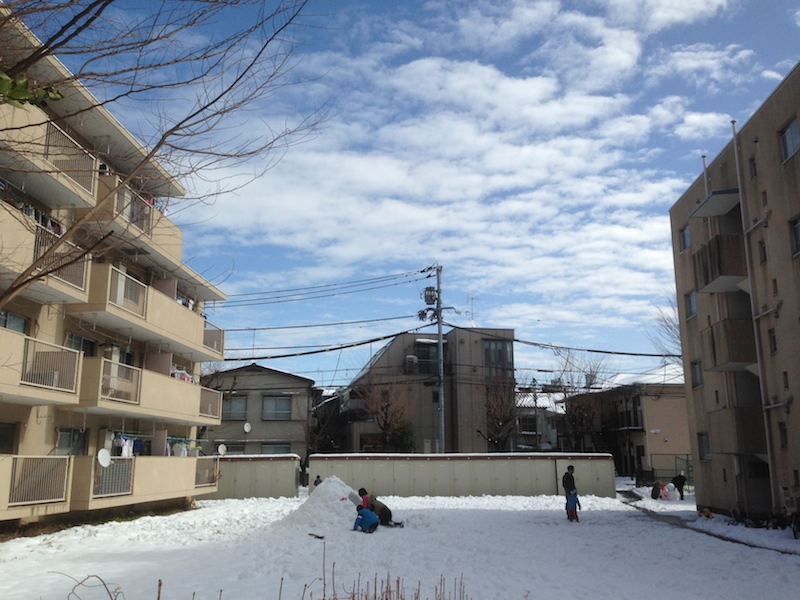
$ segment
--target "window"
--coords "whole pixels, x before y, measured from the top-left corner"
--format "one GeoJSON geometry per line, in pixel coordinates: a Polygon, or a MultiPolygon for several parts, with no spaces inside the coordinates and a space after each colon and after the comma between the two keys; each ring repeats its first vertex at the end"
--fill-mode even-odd
{"type": "Polygon", "coordinates": [[[245,448],[243,443],[234,443],[220,442],[225,444],[226,448],[226,455],[243,455],[245,452],[245,448]]]}
{"type": "Polygon", "coordinates": [[[777,346],[777,338],[776,331],[773,327],[767,331],[769,349],[772,354],[776,353],[778,349],[777,346]]]}
{"type": "Polygon", "coordinates": [[[691,362],[691,375],[692,387],[698,387],[703,385],[703,373],[702,364],[700,360],[691,362]]]}
{"type": "Polygon", "coordinates": [[[68,333],[65,346],[69,348],[83,352],[84,356],[88,357],[92,357],[96,356],[97,345],[95,341],[93,340],[74,333],[68,333]]]}
{"type": "Polygon", "coordinates": [[[691,243],[689,227],[687,226],[679,231],[679,246],[681,251],[687,250],[690,246],[691,243]]]}
{"type": "Polygon", "coordinates": [[[750,175],[751,179],[755,179],[757,176],[757,165],[755,157],[751,157],[749,160],[749,167],[750,175]]]}
{"type": "Polygon", "coordinates": [[[86,432],[79,429],[67,428],[60,428],[58,431],[58,439],[54,454],[59,455],[64,455],[79,456],[85,454],[86,444],[86,432]]]}
{"type": "Polygon", "coordinates": [[[16,423],[1,422],[0,425],[0,454],[14,454],[16,446],[16,423]]]}
{"type": "Polygon", "coordinates": [[[758,240],[758,251],[760,263],[763,264],[767,262],[767,254],[766,245],[764,240],[758,240]]]}
{"type": "Polygon", "coordinates": [[[291,397],[285,396],[262,396],[262,420],[291,420],[292,412],[291,397]]]}
{"type": "Polygon", "coordinates": [[[785,421],[778,422],[778,428],[780,448],[788,448],[788,438],[787,425],[785,421]]]}
{"type": "Polygon", "coordinates": [[[783,385],[784,389],[788,389],[789,387],[789,381],[788,372],[783,370],[782,375],[783,381],[783,385]]]}
{"type": "Polygon", "coordinates": [[[706,432],[700,432],[697,434],[698,440],[698,444],[699,456],[700,460],[710,460],[711,456],[709,434],[706,432]]]}
{"type": "Polygon", "coordinates": [[[222,416],[223,420],[233,420],[244,421],[246,417],[247,396],[241,396],[229,395],[223,398],[223,405],[222,416]]]}
{"type": "Polygon", "coordinates": [[[8,311],[0,310],[0,327],[5,328],[25,334],[27,329],[26,325],[27,323],[25,318],[17,314],[8,311]]]}
{"type": "Polygon", "coordinates": [[[800,254],[800,218],[790,221],[790,226],[791,244],[793,255],[800,254]]]}
{"type": "Polygon", "coordinates": [[[684,296],[685,303],[685,307],[687,319],[696,316],[697,312],[696,301],[696,295],[694,291],[690,292],[684,296]]]}
{"type": "Polygon", "coordinates": [[[791,157],[800,147],[800,129],[798,129],[798,123],[797,119],[794,119],[785,130],[780,133],[781,139],[782,158],[784,161],[791,157]]]}
{"type": "Polygon", "coordinates": [[[438,375],[438,352],[437,343],[431,339],[431,343],[423,343],[419,341],[415,344],[415,354],[418,360],[418,373],[425,375],[438,375]]]}
{"type": "Polygon", "coordinates": [[[261,443],[261,454],[286,454],[291,453],[291,445],[288,443],[261,443]]]}
{"type": "Polygon", "coordinates": [[[485,371],[486,377],[493,378],[498,377],[509,378],[513,378],[513,350],[512,343],[507,340],[483,340],[484,349],[485,371]]]}
{"type": "Polygon", "coordinates": [[[773,278],[772,281],[772,291],[774,296],[778,296],[778,284],[777,279],[773,278]]]}

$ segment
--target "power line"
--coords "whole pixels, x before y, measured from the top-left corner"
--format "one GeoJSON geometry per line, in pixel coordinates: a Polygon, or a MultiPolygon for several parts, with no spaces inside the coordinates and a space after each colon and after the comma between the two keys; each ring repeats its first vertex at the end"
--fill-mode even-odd
{"type": "Polygon", "coordinates": [[[368,323],[407,319],[412,318],[417,319],[418,315],[403,316],[379,318],[328,323],[283,326],[240,328],[225,329],[226,333],[231,332],[244,332],[269,331],[299,329],[316,328],[368,323]]]}

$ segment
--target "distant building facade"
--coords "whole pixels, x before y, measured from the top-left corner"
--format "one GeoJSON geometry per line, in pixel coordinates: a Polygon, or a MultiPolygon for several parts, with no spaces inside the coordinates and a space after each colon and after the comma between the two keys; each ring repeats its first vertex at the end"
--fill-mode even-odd
{"type": "Polygon", "coordinates": [[[800,106],[800,70],[797,66],[739,130],[732,129],[733,138],[675,204],[670,211],[685,378],[689,404],[698,504],[720,510],[735,509],[753,514],[771,513],[800,492],[800,415],[793,402],[800,389],[800,156],[800,131],[798,110],[800,106]]]}
{"type": "MultiPolygon", "coordinates": [[[[341,452],[411,451],[431,453],[440,451],[439,425],[438,345],[436,334],[406,333],[398,336],[373,356],[370,362],[347,388],[318,408],[321,421],[337,421],[330,429],[330,447],[341,452]],[[399,432],[387,431],[388,425],[381,422],[381,412],[387,416],[386,423],[403,421],[406,426],[399,432]]],[[[455,328],[443,335],[444,409],[444,452],[482,452],[514,449],[517,428],[514,390],[513,329],[455,328]]]]}

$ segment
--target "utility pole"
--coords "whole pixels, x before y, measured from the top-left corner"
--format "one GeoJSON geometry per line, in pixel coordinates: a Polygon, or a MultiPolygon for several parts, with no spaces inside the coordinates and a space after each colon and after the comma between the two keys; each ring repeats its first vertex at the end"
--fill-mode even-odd
{"type": "Polygon", "coordinates": [[[434,309],[426,309],[419,312],[420,320],[426,320],[431,312],[437,323],[437,337],[438,397],[438,425],[439,453],[445,453],[445,417],[444,370],[443,333],[442,312],[443,314],[441,283],[442,266],[437,263],[425,270],[436,270],[436,287],[426,287],[424,291],[424,300],[428,306],[435,305],[434,309]]]}

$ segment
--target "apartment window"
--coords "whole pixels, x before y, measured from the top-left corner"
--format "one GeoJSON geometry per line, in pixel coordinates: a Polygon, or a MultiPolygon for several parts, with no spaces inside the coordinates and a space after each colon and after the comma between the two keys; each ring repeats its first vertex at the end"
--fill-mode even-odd
{"type": "Polygon", "coordinates": [[[690,246],[691,242],[690,237],[690,233],[688,225],[679,231],[679,246],[681,251],[687,250],[690,246]]]}
{"type": "Polygon", "coordinates": [[[778,284],[777,279],[773,278],[772,281],[772,291],[774,296],[778,296],[778,284]]]}
{"type": "Polygon", "coordinates": [[[512,342],[505,340],[483,340],[484,349],[485,375],[490,378],[495,378],[499,377],[508,378],[513,378],[513,353],[512,342]]]}
{"type": "Polygon", "coordinates": [[[286,454],[291,453],[291,445],[288,443],[261,443],[261,454],[286,454]]]}
{"type": "Polygon", "coordinates": [[[223,420],[227,420],[242,421],[246,420],[247,396],[238,396],[230,394],[223,398],[223,405],[222,416],[223,420]]]}
{"type": "Polygon", "coordinates": [[[415,354],[418,360],[418,373],[425,375],[434,375],[438,374],[438,350],[437,343],[431,339],[429,344],[418,340],[415,346],[415,354]]]}
{"type": "Polygon", "coordinates": [[[781,141],[782,157],[784,161],[791,157],[800,147],[800,131],[797,119],[794,119],[785,130],[780,133],[781,141]]]}
{"type": "Polygon", "coordinates": [[[706,432],[700,432],[697,434],[698,440],[698,444],[699,456],[700,460],[710,460],[711,456],[709,434],[706,432]]]}
{"type": "Polygon", "coordinates": [[[14,423],[0,422],[0,454],[14,454],[16,445],[16,424],[14,423]]]}
{"type": "Polygon", "coordinates": [[[245,452],[245,448],[243,443],[238,443],[230,444],[232,443],[223,442],[226,447],[226,455],[243,455],[245,452]]]}
{"type": "Polygon", "coordinates": [[[773,328],[768,330],[767,334],[768,338],[769,349],[772,354],[776,353],[778,349],[777,346],[777,341],[776,330],[773,328]]]}
{"type": "Polygon", "coordinates": [[[780,448],[788,448],[788,438],[787,425],[785,421],[778,422],[778,429],[780,448]]]}
{"type": "Polygon", "coordinates": [[[699,360],[691,362],[691,369],[692,387],[698,387],[703,385],[703,375],[702,362],[699,360]]]}
{"type": "Polygon", "coordinates": [[[749,160],[749,167],[750,175],[751,179],[755,179],[757,176],[757,165],[755,157],[751,157],[749,160]]]}
{"type": "Polygon", "coordinates": [[[262,420],[291,420],[291,397],[285,396],[262,396],[262,420]]]}
{"type": "Polygon", "coordinates": [[[696,295],[694,291],[692,291],[684,296],[686,315],[687,315],[687,319],[696,316],[697,312],[696,301],[696,295]]]}
{"type": "Polygon", "coordinates": [[[64,455],[77,456],[84,455],[86,450],[86,430],[82,430],[73,428],[60,428],[58,431],[58,437],[56,447],[54,451],[54,455],[64,455]]]}
{"type": "Polygon", "coordinates": [[[796,255],[800,253],[800,218],[790,221],[791,243],[793,255],[796,255]]]}
{"type": "Polygon", "coordinates": [[[22,316],[8,311],[0,310],[0,327],[5,328],[25,334],[27,327],[27,320],[22,316]]]}
{"type": "Polygon", "coordinates": [[[88,357],[92,357],[96,356],[97,348],[97,343],[93,340],[74,333],[68,333],[65,346],[69,348],[83,352],[84,356],[88,357]]]}
{"type": "Polygon", "coordinates": [[[766,245],[764,240],[758,240],[758,251],[760,263],[763,264],[767,262],[767,252],[766,245]]]}
{"type": "Polygon", "coordinates": [[[788,389],[789,387],[789,381],[788,372],[783,370],[782,375],[783,381],[783,385],[784,389],[788,389]]]}

